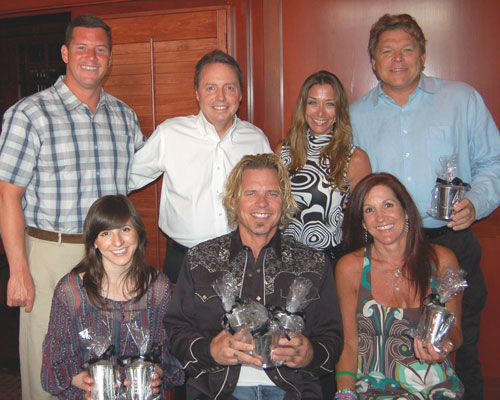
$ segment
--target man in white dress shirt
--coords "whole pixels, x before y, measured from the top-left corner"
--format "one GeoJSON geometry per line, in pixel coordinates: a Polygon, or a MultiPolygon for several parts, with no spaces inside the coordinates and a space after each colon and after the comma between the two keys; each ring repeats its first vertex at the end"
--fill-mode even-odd
{"type": "Polygon", "coordinates": [[[206,240],[225,234],[230,231],[221,198],[226,178],[231,170],[244,155],[272,152],[266,137],[260,129],[236,116],[242,97],[243,82],[241,69],[233,57],[219,50],[215,50],[201,58],[195,69],[194,83],[200,111],[197,115],[193,115],[169,119],[160,124],[141,150],[135,154],[132,170],[130,185],[132,190],[140,188],[156,179],[163,173],[163,181],[160,206],[159,227],[169,237],[164,266],[164,270],[172,282],[176,282],[186,250],[206,240]]]}

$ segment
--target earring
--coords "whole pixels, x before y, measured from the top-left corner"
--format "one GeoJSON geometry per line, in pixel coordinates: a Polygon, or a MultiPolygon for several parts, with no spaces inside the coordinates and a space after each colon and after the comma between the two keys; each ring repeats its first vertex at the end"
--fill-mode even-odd
{"type": "Polygon", "coordinates": [[[405,219],[405,228],[407,233],[409,230],[409,225],[410,227],[409,220],[407,219],[405,219]]]}
{"type": "Polygon", "coordinates": [[[367,229],[364,229],[364,240],[365,244],[368,244],[368,233],[367,229]]]}

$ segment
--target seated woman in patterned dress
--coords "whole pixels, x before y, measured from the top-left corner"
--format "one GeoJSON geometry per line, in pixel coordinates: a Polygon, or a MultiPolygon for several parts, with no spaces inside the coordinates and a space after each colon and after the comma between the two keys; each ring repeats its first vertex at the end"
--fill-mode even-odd
{"type": "MultiPolygon", "coordinates": [[[[84,223],[85,257],[73,270],[59,281],[54,293],[48,330],[44,343],[42,374],[42,385],[44,389],[61,399],[81,399],[88,398],[93,385],[92,379],[82,366],[89,358],[96,357],[88,351],[79,333],[86,328],[96,335],[109,335],[116,349],[114,361],[121,356],[139,356],[139,350],[130,334],[130,327],[140,325],[150,336],[148,349],[156,345],[161,346],[161,363],[155,366],[155,376],[152,384],[154,393],[159,393],[162,385],[166,389],[183,383],[184,375],[177,360],[169,354],[163,320],[171,295],[170,283],[167,277],[147,263],[145,255],[146,232],[144,224],[131,201],[123,195],[110,195],[98,199],[90,208],[84,223]]],[[[159,399],[165,399],[162,392],[159,399]]]]}
{"type": "Polygon", "coordinates": [[[370,162],[365,152],[352,144],[352,133],[347,96],[342,83],[335,75],[327,71],[320,71],[308,77],[302,86],[292,119],[287,138],[275,148],[275,152],[289,170],[293,195],[300,208],[284,233],[309,246],[328,254],[333,267],[340,257],[342,235],[343,209],[350,191],[359,180],[371,172],[370,162]]]}
{"type": "Polygon", "coordinates": [[[418,210],[404,186],[392,175],[381,173],[369,175],[359,182],[352,194],[346,214],[346,232],[344,244],[349,252],[337,263],[336,280],[344,327],[344,349],[337,366],[337,382],[339,390],[334,399],[353,399],[352,393],[341,393],[342,389],[354,389],[359,399],[428,399],[463,398],[463,386],[454,371],[448,355],[462,344],[461,317],[461,295],[453,297],[446,303],[446,307],[456,314],[456,318],[448,341],[444,343],[440,352],[418,339],[412,339],[409,335],[409,330],[417,324],[423,299],[436,285],[436,279],[449,270],[458,271],[458,263],[455,256],[449,249],[429,243],[424,235],[418,210]]]}

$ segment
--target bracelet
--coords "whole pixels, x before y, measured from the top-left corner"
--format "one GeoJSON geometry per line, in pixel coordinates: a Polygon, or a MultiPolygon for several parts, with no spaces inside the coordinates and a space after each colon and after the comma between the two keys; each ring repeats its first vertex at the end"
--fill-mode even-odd
{"type": "Polygon", "coordinates": [[[344,388],[344,389],[337,391],[334,397],[334,400],[341,399],[357,400],[357,396],[355,392],[352,389],[348,388],[344,388]]]}
{"type": "Polygon", "coordinates": [[[345,375],[353,377],[356,381],[357,377],[357,375],[356,374],[349,371],[340,371],[336,373],[335,376],[337,379],[340,375],[341,376],[345,375]]]}

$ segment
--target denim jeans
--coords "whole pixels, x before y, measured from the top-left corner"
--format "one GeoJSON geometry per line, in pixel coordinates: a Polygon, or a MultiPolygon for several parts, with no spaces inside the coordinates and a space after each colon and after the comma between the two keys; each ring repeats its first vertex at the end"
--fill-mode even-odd
{"type": "Polygon", "coordinates": [[[234,392],[233,391],[233,396],[239,400],[283,400],[286,393],[285,391],[276,386],[237,386],[234,392]]]}

